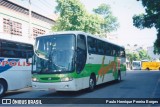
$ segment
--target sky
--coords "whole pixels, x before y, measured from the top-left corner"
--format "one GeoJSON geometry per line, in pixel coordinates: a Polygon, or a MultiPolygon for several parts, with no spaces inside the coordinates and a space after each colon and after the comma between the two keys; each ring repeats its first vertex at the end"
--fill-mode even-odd
{"type": "MultiPolygon", "coordinates": [[[[139,46],[153,46],[155,39],[156,41],[156,36],[157,32],[155,28],[149,29],[144,28],[146,29],[141,30],[133,26],[133,21],[132,19],[133,15],[143,13],[145,12],[141,2],[137,2],[137,0],[93,0],[80,0],[85,6],[88,12],[92,13],[93,8],[97,8],[101,3],[105,3],[109,5],[110,5],[111,9],[112,12],[115,17],[117,17],[118,21],[120,26],[117,31],[111,33],[111,35],[115,35],[117,36],[119,40],[119,44],[126,46],[128,44],[130,44],[130,46],[134,46],[136,44],[139,46]]],[[[54,13],[55,9],[56,4],[57,6],[56,0],[31,0],[32,11],[41,12],[41,14],[46,15],[54,13]]],[[[23,6],[28,7],[28,0],[13,0],[13,1],[18,3],[23,6]]]]}
{"type": "Polygon", "coordinates": [[[85,4],[88,11],[91,12],[93,8],[95,8],[101,4],[101,3],[105,3],[110,5],[111,6],[111,10],[114,16],[117,17],[118,21],[120,25],[120,26],[116,32],[112,32],[112,34],[117,36],[120,40],[120,44],[126,45],[129,44],[132,46],[136,44],[140,46],[153,46],[153,44],[156,39],[156,35],[157,33],[155,28],[149,29],[145,29],[141,30],[133,26],[133,22],[132,17],[136,14],[144,13],[145,11],[141,3],[142,2],[138,2],[135,0],[95,0],[93,3],[92,0],[81,0],[83,4],[84,3],[85,4]]]}

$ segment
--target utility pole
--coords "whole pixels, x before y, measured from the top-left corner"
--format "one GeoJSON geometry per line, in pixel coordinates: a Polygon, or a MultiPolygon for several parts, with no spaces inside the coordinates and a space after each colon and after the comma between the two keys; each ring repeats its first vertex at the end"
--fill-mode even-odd
{"type": "Polygon", "coordinates": [[[32,31],[32,17],[31,4],[31,0],[27,0],[29,1],[29,38],[33,38],[32,31]]]}

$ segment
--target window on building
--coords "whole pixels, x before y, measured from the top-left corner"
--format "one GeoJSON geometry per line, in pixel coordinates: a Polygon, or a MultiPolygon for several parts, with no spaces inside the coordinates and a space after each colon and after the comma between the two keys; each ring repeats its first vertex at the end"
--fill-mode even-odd
{"type": "Polygon", "coordinates": [[[3,18],[3,31],[6,33],[15,35],[22,36],[22,24],[18,22],[10,20],[10,19],[3,18]]]}
{"type": "Polygon", "coordinates": [[[33,36],[36,37],[38,35],[42,35],[46,33],[45,30],[44,30],[37,28],[33,27],[33,36]]]}

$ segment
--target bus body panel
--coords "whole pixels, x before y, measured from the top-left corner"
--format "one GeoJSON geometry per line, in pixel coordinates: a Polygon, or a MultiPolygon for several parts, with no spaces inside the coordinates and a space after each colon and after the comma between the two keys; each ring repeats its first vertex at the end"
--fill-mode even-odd
{"type": "Polygon", "coordinates": [[[141,61],[133,61],[132,64],[132,69],[135,70],[141,70],[141,61]]]}
{"type": "Polygon", "coordinates": [[[142,69],[144,70],[148,69],[149,70],[160,70],[160,62],[142,62],[142,69]]]}
{"type": "MultiPolygon", "coordinates": [[[[26,59],[9,58],[8,58],[0,58],[1,59],[0,70],[0,78],[4,78],[2,79],[6,80],[8,86],[8,90],[13,90],[20,89],[26,87],[31,86],[31,65],[26,63],[26,59]],[[10,64],[7,64],[3,65],[4,61],[6,61],[10,64]],[[3,59],[5,60],[2,60],[3,59]]],[[[29,59],[30,61],[31,63],[31,59],[29,59]]]]}
{"type": "Polygon", "coordinates": [[[29,61],[29,63],[32,62],[33,49],[33,45],[34,41],[33,39],[29,39],[28,37],[20,36],[14,36],[5,34],[1,33],[3,34],[0,34],[0,80],[2,80],[6,81],[7,84],[5,84],[2,82],[1,81],[1,85],[8,85],[3,87],[7,88],[7,90],[3,90],[0,94],[1,97],[5,92],[6,91],[21,89],[26,87],[31,86],[31,71],[32,69],[31,64],[30,64],[26,63],[26,59],[30,60],[29,61]],[[28,58],[27,57],[28,55],[28,58]]]}

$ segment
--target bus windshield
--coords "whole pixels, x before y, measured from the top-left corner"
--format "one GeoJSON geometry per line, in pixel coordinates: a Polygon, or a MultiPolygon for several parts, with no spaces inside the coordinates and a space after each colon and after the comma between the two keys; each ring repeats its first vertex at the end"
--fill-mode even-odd
{"type": "Polygon", "coordinates": [[[33,71],[34,74],[34,72],[43,74],[50,73],[59,73],[70,72],[74,70],[74,60],[75,40],[75,36],[72,34],[63,34],[59,35],[61,34],[57,35],[53,35],[38,37],[37,36],[35,45],[36,67],[36,71],[33,71]]]}
{"type": "Polygon", "coordinates": [[[140,65],[141,67],[140,62],[133,62],[133,66],[136,67],[140,67],[140,65]]]}

